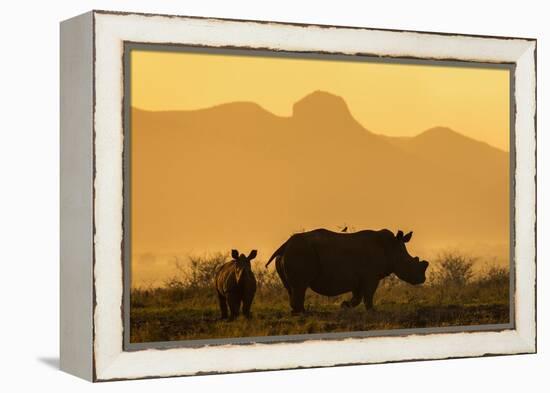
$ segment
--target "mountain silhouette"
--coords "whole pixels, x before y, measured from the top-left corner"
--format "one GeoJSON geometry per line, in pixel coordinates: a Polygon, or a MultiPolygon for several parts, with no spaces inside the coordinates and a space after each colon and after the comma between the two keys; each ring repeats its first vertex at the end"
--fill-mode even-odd
{"type": "Polygon", "coordinates": [[[435,250],[461,244],[486,244],[501,247],[505,256],[509,230],[509,158],[507,153],[443,127],[432,128],[414,137],[395,138],[373,133],[356,121],[342,98],[325,92],[316,91],[296,102],[290,117],[276,116],[255,103],[235,102],[200,110],[155,112],[132,108],[132,240],[136,252],[196,252],[256,247],[267,255],[292,232],[320,227],[335,227],[343,222],[352,223],[354,228],[382,228],[413,230],[416,236],[410,246],[422,250],[435,250]]]}

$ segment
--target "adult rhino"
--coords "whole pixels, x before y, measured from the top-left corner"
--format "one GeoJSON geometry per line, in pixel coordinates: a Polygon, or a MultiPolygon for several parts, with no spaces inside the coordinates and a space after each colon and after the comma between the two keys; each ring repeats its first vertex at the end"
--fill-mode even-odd
{"type": "Polygon", "coordinates": [[[378,231],[366,230],[353,233],[337,233],[322,228],[292,235],[287,241],[276,250],[267,263],[266,268],[272,260],[276,258],[276,270],[288,292],[292,314],[304,313],[304,301],[306,289],[310,288],[317,293],[326,296],[336,296],[352,291],[352,299],[342,302],[341,307],[355,307],[363,300],[367,310],[373,308],[373,297],[380,280],[393,273],[402,280],[415,285],[424,283],[426,279],[425,273],[429,263],[409,255],[405,244],[412,238],[412,232],[405,235],[400,231],[395,235],[387,229],[378,231]]]}

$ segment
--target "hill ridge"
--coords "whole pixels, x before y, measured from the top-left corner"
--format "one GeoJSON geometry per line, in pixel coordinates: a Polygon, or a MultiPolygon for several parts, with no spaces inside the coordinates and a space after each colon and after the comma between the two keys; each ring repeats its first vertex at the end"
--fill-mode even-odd
{"type": "Polygon", "coordinates": [[[365,125],[360,123],[352,114],[344,98],[338,95],[322,90],[316,90],[307,94],[295,102],[292,107],[292,113],[288,116],[282,116],[274,113],[253,101],[235,101],[217,104],[209,107],[188,110],[186,109],[152,110],[135,107],[131,107],[132,111],[143,113],[166,114],[175,115],[179,114],[198,115],[202,113],[210,113],[218,111],[238,112],[240,113],[248,111],[258,116],[264,116],[282,120],[294,120],[304,122],[308,122],[322,119],[324,128],[332,126],[338,127],[338,122],[343,123],[339,126],[347,126],[358,130],[362,129],[365,133],[374,135],[397,146],[413,141],[423,140],[446,137],[482,145],[505,154],[509,154],[509,152],[481,140],[475,139],[447,126],[435,125],[424,130],[415,135],[409,136],[396,136],[370,131],[365,125]]]}

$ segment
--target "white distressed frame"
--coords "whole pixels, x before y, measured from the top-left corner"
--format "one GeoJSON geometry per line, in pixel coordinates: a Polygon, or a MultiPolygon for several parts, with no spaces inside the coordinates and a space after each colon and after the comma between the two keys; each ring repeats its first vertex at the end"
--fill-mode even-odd
{"type": "Polygon", "coordinates": [[[527,39],[513,39],[350,28],[297,25],[149,15],[93,12],[95,110],[94,108],[95,158],[94,199],[94,290],[95,294],[93,352],[94,380],[128,379],[158,376],[171,376],[226,372],[331,366],[335,365],[504,354],[531,353],[536,351],[536,254],[535,241],[536,219],[536,131],[535,127],[536,111],[536,41],[527,39]],[[262,48],[287,51],[324,52],[487,62],[515,62],[515,140],[516,162],[515,187],[515,258],[516,264],[515,329],[498,332],[478,332],[359,338],[336,340],[313,340],[300,343],[277,343],[245,345],[226,345],[196,348],[151,349],[123,352],[123,320],[121,310],[123,298],[123,280],[121,244],[123,233],[123,164],[123,50],[125,41],[151,43],[171,43],[217,47],[222,46],[262,48]]]}

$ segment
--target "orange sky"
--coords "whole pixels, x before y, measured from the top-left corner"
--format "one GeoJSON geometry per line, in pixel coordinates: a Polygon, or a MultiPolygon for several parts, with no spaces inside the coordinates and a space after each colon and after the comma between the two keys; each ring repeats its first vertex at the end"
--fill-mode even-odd
{"type": "Polygon", "coordinates": [[[131,106],[135,108],[132,113],[132,285],[160,284],[175,272],[174,258],[240,248],[244,253],[256,247],[259,251],[258,261],[264,260],[293,232],[321,227],[336,230],[345,223],[355,230],[386,228],[416,231],[409,249],[429,258],[449,246],[507,260],[509,241],[509,186],[507,154],[444,129],[432,133],[415,145],[390,147],[379,137],[365,139],[366,132],[353,119],[372,132],[389,136],[415,136],[432,127],[443,126],[506,151],[509,147],[509,70],[355,62],[133,50],[131,54],[131,106]],[[277,116],[272,116],[253,105],[241,102],[254,102],[277,116]],[[162,112],[169,110],[186,110],[191,112],[162,112]]]}
{"type": "Polygon", "coordinates": [[[355,118],[370,131],[391,136],[414,136],[433,126],[446,126],[472,138],[483,141],[504,150],[509,151],[509,70],[442,66],[413,65],[272,57],[140,50],[131,50],[132,76],[132,106],[147,110],[198,109],[234,101],[251,101],[278,115],[289,116],[295,102],[315,90],[323,90],[344,98],[355,118]]]}

